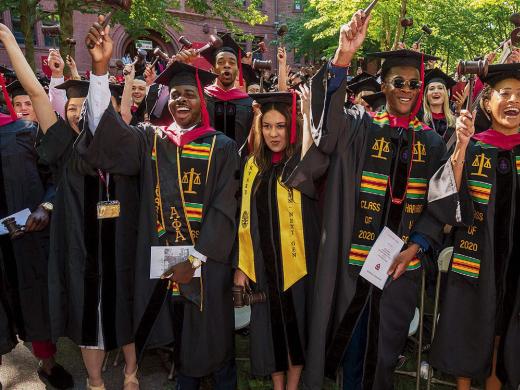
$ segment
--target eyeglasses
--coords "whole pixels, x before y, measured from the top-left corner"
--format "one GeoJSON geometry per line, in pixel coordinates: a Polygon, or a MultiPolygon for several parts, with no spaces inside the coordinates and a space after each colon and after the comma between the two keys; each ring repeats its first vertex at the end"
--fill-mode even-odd
{"type": "Polygon", "coordinates": [[[420,89],[422,85],[422,82],[418,80],[412,80],[406,81],[399,77],[397,77],[388,82],[397,89],[403,89],[406,87],[412,90],[420,89]]]}

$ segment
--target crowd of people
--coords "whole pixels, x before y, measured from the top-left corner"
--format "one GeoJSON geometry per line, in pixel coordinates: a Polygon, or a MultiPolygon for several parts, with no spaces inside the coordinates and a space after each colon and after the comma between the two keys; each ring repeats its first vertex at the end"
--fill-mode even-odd
{"type": "Polygon", "coordinates": [[[186,48],[162,64],[125,64],[122,75],[112,74],[113,42],[102,15],[90,29],[84,43],[93,63],[87,78],[80,76],[72,57],[62,58],[58,49],[50,50],[48,61],[53,75],[47,83],[35,75],[9,28],[0,23],[0,40],[10,58],[10,68],[0,69],[3,99],[0,117],[0,218],[5,218],[29,208],[28,220],[4,219],[4,234],[0,236],[0,355],[9,353],[20,339],[31,343],[34,356],[41,361],[38,375],[57,389],[74,388],[73,376],[55,360],[57,339],[67,337],[79,347],[87,373],[86,389],[105,390],[102,367],[106,352],[121,347],[124,357],[124,390],[139,389],[138,364],[147,348],[171,346],[176,369],[176,389],[199,389],[202,378],[211,376],[214,389],[236,389],[234,306],[250,305],[249,342],[251,376],[271,377],[274,390],[323,389],[325,377],[335,378],[341,373],[344,389],[393,390],[396,371],[419,300],[422,275],[436,273],[438,253],[452,246],[450,265],[442,284],[440,313],[428,359],[433,368],[455,378],[458,390],[484,383],[487,390],[520,388],[520,243],[514,239],[520,228],[520,133],[520,51],[511,46],[503,63],[490,63],[472,86],[443,72],[437,65],[439,59],[414,47],[370,54],[383,64],[375,76],[352,65],[365,40],[371,17],[360,10],[340,29],[338,48],[331,60],[291,72],[284,47],[277,48],[278,73],[269,75],[253,66],[252,53],[245,53],[228,33],[222,37],[223,46],[199,52],[186,48]],[[382,290],[362,276],[381,232],[389,230],[405,244],[391,261],[382,290]],[[200,55],[213,66],[210,72],[193,65],[200,55]],[[65,62],[72,76],[64,78],[65,62]]]}

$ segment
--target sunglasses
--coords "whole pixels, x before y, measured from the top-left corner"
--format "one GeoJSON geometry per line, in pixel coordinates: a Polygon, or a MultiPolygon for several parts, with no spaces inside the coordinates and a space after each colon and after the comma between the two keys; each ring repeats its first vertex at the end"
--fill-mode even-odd
{"type": "Polygon", "coordinates": [[[422,82],[418,80],[412,80],[406,81],[401,78],[397,77],[388,82],[392,85],[392,86],[398,89],[404,89],[405,87],[410,89],[411,90],[416,90],[421,88],[422,84],[422,82]]]}

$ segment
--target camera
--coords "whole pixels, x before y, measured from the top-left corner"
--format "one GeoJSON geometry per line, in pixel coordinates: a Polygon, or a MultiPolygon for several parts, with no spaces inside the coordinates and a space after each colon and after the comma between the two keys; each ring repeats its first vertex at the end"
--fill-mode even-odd
{"type": "Polygon", "coordinates": [[[265,292],[259,292],[253,293],[250,289],[246,290],[244,286],[233,286],[232,289],[233,298],[235,307],[238,308],[245,306],[249,306],[258,303],[262,303],[266,302],[267,298],[265,292]]]}

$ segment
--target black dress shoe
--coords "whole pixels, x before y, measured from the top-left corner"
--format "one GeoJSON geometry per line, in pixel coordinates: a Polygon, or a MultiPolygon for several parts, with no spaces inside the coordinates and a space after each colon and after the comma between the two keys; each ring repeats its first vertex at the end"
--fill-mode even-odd
{"type": "Polygon", "coordinates": [[[38,374],[41,379],[47,382],[55,388],[58,389],[68,389],[74,387],[74,382],[72,376],[60,365],[56,363],[51,370],[50,374],[46,373],[41,367],[38,370],[38,374]]]}

